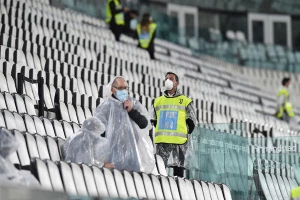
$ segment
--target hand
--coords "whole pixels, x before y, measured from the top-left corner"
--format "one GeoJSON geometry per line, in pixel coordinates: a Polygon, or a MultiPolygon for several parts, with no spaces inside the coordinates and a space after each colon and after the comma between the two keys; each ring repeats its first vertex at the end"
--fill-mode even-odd
{"type": "Polygon", "coordinates": [[[111,164],[104,162],[104,167],[106,168],[113,169],[114,168],[114,164],[111,164]]]}
{"type": "Polygon", "coordinates": [[[124,12],[128,12],[129,10],[129,8],[125,7],[123,9],[124,12]]]}
{"type": "Polygon", "coordinates": [[[123,104],[125,109],[128,111],[126,112],[130,112],[131,111],[133,106],[130,100],[125,100],[123,104]]]}

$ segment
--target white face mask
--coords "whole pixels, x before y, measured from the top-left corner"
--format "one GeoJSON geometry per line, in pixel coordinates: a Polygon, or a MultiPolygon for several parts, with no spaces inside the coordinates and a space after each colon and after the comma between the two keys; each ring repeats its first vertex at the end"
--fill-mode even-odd
{"type": "Polygon", "coordinates": [[[168,78],[165,82],[165,85],[161,88],[161,92],[165,92],[167,90],[171,90],[172,89],[174,85],[172,81],[169,79],[168,78]]]}
{"type": "Polygon", "coordinates": [[[138,22],[137,19],[132,19],[130,22],[130,29],[135,30],[137,26],[138,22]]]}

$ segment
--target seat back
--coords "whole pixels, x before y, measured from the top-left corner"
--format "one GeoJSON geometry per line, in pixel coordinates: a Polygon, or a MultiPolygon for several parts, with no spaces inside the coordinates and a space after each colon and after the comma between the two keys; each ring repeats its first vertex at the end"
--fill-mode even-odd
{"type": "MultiPolygon", "coordinates": [[[[135,185],[135,186],[137,193],[139,199],[147,198],[147,196],[143,181],[140,175],[141,174],[136,173],[138,172],[133,172],[133,177],[135,185]]],[[[126,180],[126,175],[125,177],[125,182],[126,180]]],[[[130,191],[129,194],[130,196],[130,191]]]]}
{"type": "Polygon", "coordinates": [[[156,161],[159,174],[164,175],[162,176],[167,176],[166,168],[164,164],[164,162],[161,156],[160,155],[156,155],[156,161]]]}
{"type": "Polygon", "coordinates": [[[163,176],[160,177],[163,193],[165,198],[165,199],[169,199],[171,200],[173,199],[171,190],[169,182],[167,178],[163,176]]]}
{"type": "Polygon", "coordinates": [[[182,200],[183,199],[189,199],[189,195],[188,197],[189,194],[185,191],[187,191],[187,188],[186,183],[183,178],[178,177],[177,181],[180,194],[182,200]]]}
{"type": "Polygon", "coordinates": [[[215,187],[218,199],[219,200],[225,200],[223,194],[222,190],[219,185],[215,184],[214,183],[214,187],[215,187]]]}
{"type": "Polygon", "coordinates": [[[77,194],[81,196],[88,196],[88,194],[84,178],[81,168],[76,164],[75,163],[71,163],[70,166],[72,170],[74,181],[77,191],[77,194]]]}
{"type": "Polygon", "coordinates": [[[63,183],[65,190],[65,192],[71,195],[76,195],[78,194],[76,188],[74,181],[74,180],[71,168],[70,167],[68,164],[62,161],[60,161],[59,164],[59,166],[62,178],[63,183]]]}
{"type": "Polygon", "coordinates": [[[119,197],[118,193],[114,179],[112,172],[108,169],[107,168],[103,168],[104,176],[108,191],[109,195],[109,197],[114,198],[115,198],[119,197]]]}
{"type": "Polygon", "coordinates": [[[114,176],[116,185],[118,192],[120,198],[128,198],[128,196],[125,184],[124,179],[122,175],[119,170],[114,169],[113,172],[114,172],[114,176]]]}
{"type": "Polygon", "coordinates": [[[162,193],[162,188],[160,182],[156,176],[155,175],[151,175],[151,176],[153,187],[155,194],[157,200],[163,200],[164,198],[163,191],[162,193]]]}
{"type": "Polygon", "coordinates": [[[208,186],[205,182],[201,181],[200,181],[202,188],[205,199],[206,200],[215,200],[211,198],[210,191],[208,186]]]}
{"type": "Polygon", "coordinates": [[[46,140],[47,140],[47,142],[50,158],[53,161],[59,161],[61,160],[59,152],[57,143],[56,142],[53,138],[48,136],[46,140]]]}
{"type": "Polygon", "coordinates": [[[127,171],[124,171],[123,174],[125,182],[126,188],[127,188],[128,196],[131,197],[138,199],[138,197],[134,182],[132,175],[127,171]]]}
{"type": "Polygon", "coordinates": [[[46,161],[46,162],[48,169],[50,178],[52,185],[54,191],[60,192],[64,192],[64,189],[60,173],[58,168],[57,165],[53,162],[49,160],[46,161]]]}
{"type": "Polygon", "coordinates": [[[109,197],[109,195],[105,181],[103,173],[100,169],[94,166],[92,168],[95,181],[95,182],[99,196],[103,197],[106,198],[104,197],[109,197]]]}
{"type": "Polygon", "coordinates": [[[190,200],[196,200],[196,197],[193,185],[192,185],[191,181],[186,179],[185,182],[186,182],[187,192],[190,200]]]}
{"type": "Polygon", "coordinates": [[[39,135],[35,135],[36,142],[39,154],[41,159],[50,159],[49,153],[45,139],[41,136],[39,135]]]}
{"type": "Polygon", "coordinates": [[[151,180],[147,174],[143,173],[142,176],[144,183],[144,187],[145,185],[146,192],[148,199],[156,199],[153,187],[151,180]]]}
{"type": "Polygon", "coordinates": [[[202,188],[199,182],[195,180],[193,180],[193,183],[196,196],[197,200],[205,200],[202,188]]]}
{"type": "Polygon", "coordinates": [[[32,162],[34,162],[34,164],[36,172],[35,172],[40,183],[43,188],[49,190],[53,190],[52,185],[49,174],[48,169],[46,165],[43,161],[39,159],[36,159],[32,162]]]}
{"type": "Polygon", "coordinates": [[[82,170],[84,178],[86,185],[86,186],[89,196],[98,196],[98,193],[95,181],[92,170],[91,169],[91,168],[84,164],[82,164],[82,170]]]}

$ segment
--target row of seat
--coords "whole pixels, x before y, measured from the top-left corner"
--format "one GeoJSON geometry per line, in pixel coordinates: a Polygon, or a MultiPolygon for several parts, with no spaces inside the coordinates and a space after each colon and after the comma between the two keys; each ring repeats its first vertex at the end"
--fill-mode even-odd
{"type": "Polygon", "coordinates": [[[230,191],[226,185],[221,185],[210,183],[206,183],[202,181],[191,181],[186,179],[161,176],[149,175],[144,173],[130,172],[125,171],[121,172],[116,169],[112,170],[105,168],[101,169],[94,166],[90,167],[83,164],[79,165],[74,163],[66,163],[62,161],[55,163],[49,160],[44,161],[37,159],[35,159],[32,164],[34,167],[32,171],[40,181],[44,188],[56,191],[65,191],[69,194],[85,196],[95,196],[117,198],[117,197],[124,198],[132,197],[138,199],[194,199],[198,199],[213,200],[211,199],[227,200],[231,199],[230,191]]]}

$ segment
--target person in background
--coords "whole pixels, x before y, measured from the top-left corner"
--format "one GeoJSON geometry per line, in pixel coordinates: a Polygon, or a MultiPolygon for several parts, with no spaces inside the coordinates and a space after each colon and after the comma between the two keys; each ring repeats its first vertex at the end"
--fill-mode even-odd
{"type": "Polygon", "coordinates": [[[166,166],[174,168],[174,176],[184,177],[184,168],[185,156],[187,148],[187,144],[188,134],[192,133],[197,123],[196,114],[191,99],[181,94],[178,88],[179,82],[179,78],[175,73],[171,72],[167,72],[165,76],[165,87],[161,90],[165,93],[163,95],[155,99],[153,105],[152,109],[150,113],[151,122],[155,127],[155,131],[154,142],[156,145],[156,153],[162,157],[166,166]]]}
{"type": "Polygon", "coordinates": [[[124,18],[125,16],[125,24],[123,33],[131,37],[134,37],[134,33],[135,34],[138,22],[138,20],[139,12],[136,10],[128,10],[130,11],[126,12],[124,18]]]}
{"type": "Polygon", "coordinates": [[[115,37],[116,41],[118,41],[120,40],[120,36],[123,32],[124,27],[125,23],[124,16],[124,12],[128,12],[128,8],[123,8],[121,4],[120,0],[107,0],[106,11],[106,23],[108,23],[111,30],[115,37]]]}
{"type": "Polygon", "coordinates": [[[138,42],[138,47],[145,49],[149,52],[150,56],[151,59],[155,59],[154,52],[154,40],[156,36],[157,23],[152,22],[152,18],[150,14],[149,13],[145,13],[142,18],[141,22],[137,25],[136,35],[135,37],[137,38],[138,42]]]}
{"type": "Polygon", "coordinates": [[[280,88],[277,94],[277,109],[276,114],[275,114],[277,118],[285,121],[289,123],[291,119],[295,116],[292,105],[290,102],[290,94],[288,89],[291,83],[291,79],[287,77],[282,80],[282,88],[280,88]]]}

